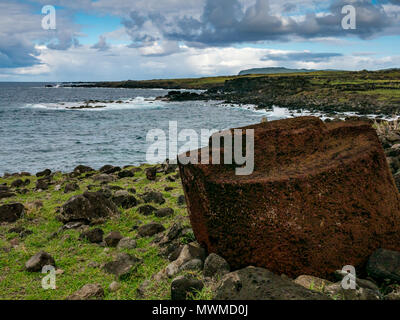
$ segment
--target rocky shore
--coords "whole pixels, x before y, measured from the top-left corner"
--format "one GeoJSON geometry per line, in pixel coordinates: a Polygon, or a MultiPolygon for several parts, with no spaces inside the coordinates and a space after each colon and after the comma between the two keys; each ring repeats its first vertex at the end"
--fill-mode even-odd
{"type": "MultiPolygon", "coordinates": [[[[354,300],[400,300],[400,252],[380,248],[369,257],[367,264],[357,271],[357,286],[355,290],[343,290],[341,283],[345,275],[340,269],[324,279],[306,274],[290,278],[284,274],[273,273],[266,269],[249,266],[238,270],[229,265],[223,255],[209,254],[196,240],[188,216],[180,175],[177,167],[166,162],[161,165],[128,166],[123,168],[107,165],[98,170],[85,166],[79,166],[71,173],[53,172],[49,169],[33,174],[25,172],[4,175],[0,180],[0,263],[2,270],[0,277],[0,299],[68,299],[72,300],[99,299],[113,300],[118,299],[208,299],[228,300],[235,299],[354,300]],[[40,273],[44,265],[55,266],[56,290],[44,290],[40,284],[44,275],[40,273]]],[[[400,128],[397,123],[371,123],[377,132],[397,185],[400,190],[400,128]]]]}

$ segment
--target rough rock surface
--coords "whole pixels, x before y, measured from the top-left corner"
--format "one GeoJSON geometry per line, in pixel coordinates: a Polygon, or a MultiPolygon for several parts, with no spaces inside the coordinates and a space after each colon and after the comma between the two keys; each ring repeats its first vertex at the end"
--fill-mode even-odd
{"type": "Polygon", "coordinates": [[[329,298],[323,294],[306,289],[290,280],[284,279],[265,269],[252,267],[249,267],[227,274],[221,281],[216,291],[215,300],[328,300],[329,298]]]}
{"type": "Polygon", "coordinates": [[[114,203],[105,197],[103,193],[99,192],[85,192],[84,194],[73,197],[64,204],[61,208],[60,212],[61,216],[61,220],[65,223],[72,221],[77,221],[82,220],[90,222],[95,222],[99,220],[108,218],[114,215],[119,214],[118,210],[114,203]]]}
{"type": "Polygon", "coordinates": [[[372,254],[368,261],[367,268],[369,275],[375,279],[382,281],[388,279],[395,281],[400,281],[400,252],[387,250],[383,249],[379,249],[372,254]]]}
{"type": "Polygon", "coordinates": [[[7,222],[11,223],[16,221],[22,217],[25,211],[24,207],[22,204],[18,203],[10,203],[12,204],[7,204],[0,206],[0,222],[7,222]]]}
{"type": "Polygon", "coordinates": [[[52,256],[44,251],[40,251],[40,252],[31,257],[26,263],[25,266],[26,270],[30,272],[40,272],[44,266],[48,265],[53,266],[55,266],[55,262],[52,256]]]}
{"type": "Polygon", "coordinates": [[[134,267],[141,262],[141,260],[134,256],[124,253],[119,253],[115,261],[112,261],[105,264],[104,269],[107,273],[113,274],[117,276],[118,277],[122,277],[126,275],[130,274],[134,267]]]}
{"type": "Polygon", "coordinates": [[[67,300],[100,300],[104,298],[104,289],[98,284],[87,284],[77,291],[68,297],[67,296],[67,300]]]}
{"type": "MultiPolygon", "coordinates": [[[[324,124],[319,118],[310,117],[292,119],[263,123],[243,129],[255,129],[254,148],[255,167],[252,175],[240,176],[235,174],[236,165],[226,165],[180,164],[180,172],[194,233],[199,243],[207,248],[208,252],[224,256],[232,268],[236,269],[252,265],[266,268],[278,274],[284,273],[293,278],[306,274],[325,278],[336,270],[350,264],[358,267],[366,263],[369,256],[380,247],[396,250],[400,250],[400,197],[375,130],[366,122],[333,122],[324,124]]],[[[214,155],[210,138],[210,159],[214,155]]],[[[215,150],[223,157],[223,148],[215,150]]]]}
{"type": "Polygon", "coordinates": [[[176,278],[172,281],[171,286],[171,300],[175,301],[180,300],[186,300],[190,294],[195,294],[196,291],[201,291],[205,285],[199,280],[182,276],[177,278],[176,278]]]}

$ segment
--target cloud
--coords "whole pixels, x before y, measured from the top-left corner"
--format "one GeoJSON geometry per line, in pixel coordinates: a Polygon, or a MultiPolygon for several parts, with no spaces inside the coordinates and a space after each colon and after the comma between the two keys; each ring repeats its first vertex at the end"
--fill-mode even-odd
{"type": "Polygon", "coordinates": [[[318,62],[325,61],[329,60],[334,57],[338,57],[343,56],[342,54],[338,53],[315,53],[304,51],[306,52],[298,52],[280,53],[276,53],[268,54],[261,58],[262,61],[270,61],[268,60],[277,61],[295,61],[314,62],[318,62]]]}
{"type": "Polygon", "coordinates": [[[95,49],[96,49],[100,51],[107,51],[111,48],[110,47],[107,43],[105,36],[100,36],[99,39],[99,41],[90,48],[95,49]]]}

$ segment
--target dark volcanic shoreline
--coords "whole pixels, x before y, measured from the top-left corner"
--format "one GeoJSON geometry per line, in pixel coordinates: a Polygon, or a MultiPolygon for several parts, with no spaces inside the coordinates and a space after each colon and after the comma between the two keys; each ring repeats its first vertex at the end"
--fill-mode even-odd
{"type": "Polygon", "coordinates": [[[79,83],[71,85],[72,87],[101,88],[160,88],[173,90],[190,89],[208,90],[204,93],[172,92],[168,97],[169,101],[218,100],[234,104],[253,104],[263,109],[271,109],[274,105],[292,110],[306,109],[312,112],[322,112],[333,115],[338,112],[355,112],[361,115],[373,114],[391,116],[398,114],[400,110],[400,70],[395,70],[349,72],[339,71],[329,71],[305,73],[264,75],[255,75],[193,79],[110,82],[103,82],[87,84],[79,83]]]}

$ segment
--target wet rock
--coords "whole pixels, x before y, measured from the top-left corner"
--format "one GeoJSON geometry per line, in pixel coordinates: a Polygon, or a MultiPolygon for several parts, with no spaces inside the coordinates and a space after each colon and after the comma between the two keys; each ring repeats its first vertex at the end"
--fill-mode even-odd
{"type": "Polygon", "coordinates": [[[104,297],[104,290],[101,286],[100,284],[87,284],[77,291],[68,297],[67,296],[67,300],[102,300],[104,297]]]}
{"type": "Polygon", "coordinates": [[[40,252],[31,257],[31,258],[26,262],[25,267],[28,272],[38,272],[42,271],[42,268],[47,265],[56,267],[55,266],[55,261],[53,257],[49,254],[43,251],[40,251],[40,252]]]}
{"type": "Polygon", "coordinates": [[[24,206],[20,203],[10,203],[12,204],[7,204],[0,206],[0,222],[5,222],[12,223],[16,221],[21,218],[24,214],[25,210],[24,206]]]}
{"type": "Polygon", "coordinates": [[[81,165],[77,166],[74,170],[74,174],[75,173],[79,175],[86,173],[96,171],[92,168],[87,166],[81,165]]]}
{"type": "Polygon", "coordinates": [[[128,237],[125,237],[120,240],[117,246],[118,249],[135,249],[137,247],[137,243],[136,240],[133,239],[128,237]]]}
{"type": "Polygon", "coordinates": [[[387,250],[383,249],[379,249],[371,255],[368,261],[367,267],[367,271],[372,278],[382,281],[388,279],[395,281],[400,282],[400,252],[387,250]]]}
{"type": "Polygon", "coordinates": [[[60,210],[60,216],[61,220],[65,223],[72,221],[86,221],[90,223],[95,223],[102,220],[106,219],[119,214],[118,210],[114,203],[105,197],[103,193],[99,192],[86,192],[81,195],[74,196],[63,205],[60,210]]]}
{"type": "Polygon", "coordinates": [[[171,208],[163,208],[161,209],[160,209],[155,212],[155,216],[160,218],[165,217],[169,217],[173,215],[174,214],[174,210],[171,208]]]}
{"type": "Polygon", "coordinates": [[[125,253],[121,253],[117,256],[116,260],[105,264],[104,269],[107,273],[113,274],[117,276],[118,277],[122,277],[127,275],[131,273],[132,272],[134,267],[138,265],[141,261],[141,260],[134,256],[125,253]]]}
{"type": "Polygon", "coordinates": [[[85,231],[80,235],[80,239],[87,239],[89,242],[94,243],[101,243],[103,240],[104,232],[102,229],[96,228],[94,229],[85,231]]]}
{"type": "Polygon", "coordinates": [[[105,243],[110,247],[117,247],[117,246],[122,238],[123,240],[123,236],[118,232],[112,231],[114,232],[109,233],[104,239],[105,243]]]}
{"type": "Polygon", "coordinates": [[[165,231],[165,229],[163,225],[159,223],[153,222],[139,227],[138,231],[138,235],[141,237],[150,237],[161,232],[165,231]]]}
{"type": "Polygon", "coordinates": [[[227,263],[225,259],[215,254],[210,254],[205,261],[203,273],[205,277],[209,277],[222,276],[230,272],[230,267],[228,263],[227,263]]]}
{"type": "Polygon", "coordinates": [[[177,278],[176,278],[172,281],[171,286],[171,300],[177,301],[178,300],[183,301],[181,300],[186,300],[191,294],[193,295],[197,292],[202,290],[204,286],[203,282],[197,279],[190,278],[182,276],[177,278]]]}
{"type": "Polygon", "coordinates": [[[36,174],[36,177],[45,177],[50,176],[52,172],[51,171],[50,169],[46,169],[46,170],[39,172],[36,174]]]}
{"type": "Polygon", "coordinates": [[[291,281],[282,278],[265,269],[252,267],[248,267],[225,275],[219,284],[214,299],[217,300],[328,300],[328,297],[320,293],[305,289],[305,288],[291,281]]]}
{"type": "Polygon", "coordinates": [[[163,193],[152,191],[144,194],[142,198],[147,203],[151,203],[151,202],[162,205],[163,204],[165,203],[165,200],[162,194],[163,193]]]}
{"type": "Polygon", "coordinates": [[[120,190],[119,192],[118,190],[112,198],[113,202],[118,206],[122,207],[124,209],[129,209],[135,207],[137,204],[138,203],[136,198],[131,194],[128,192],[124,190],[120,190]]]}
{"type": "Polygon", "coordinates": [[[78,184],[74,182],[70,183],[68,183],[66,184],[64,189],[64,193],[68,193],[76,191],[80,189],[78,184]]]}
{"type": "Polygon", "coordinates": [[[146,216],[152,215],[157,209],[154,207],[150,205],[144,205],[138,208],[138,212],[143,215],[146,216]]]}
{"type": "Polygon", "coordinates": [[[148,168],[145,170],[146,178],[151,181],[155,181],[157,176],[157,167],[150,167],[152,168],[148,168]]]}

